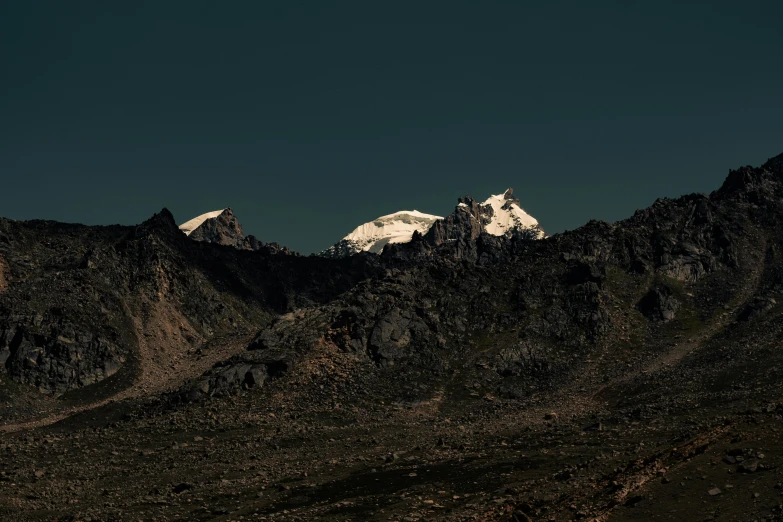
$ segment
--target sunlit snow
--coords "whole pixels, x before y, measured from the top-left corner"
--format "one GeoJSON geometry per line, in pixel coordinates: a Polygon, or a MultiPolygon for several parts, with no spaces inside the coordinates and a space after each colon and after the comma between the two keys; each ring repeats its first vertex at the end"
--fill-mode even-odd
{"type": "Polygon", "coordinates": [[[482,204],[491,206],[493,210],[493,215],[489,223],[484,227],[487,233],[497,236],[501,236],[510,230],[526,228],[530,228],[538,225],[538,221],[531,216],[515,203],[505,199],[505,193],[491,196],[482,204]]]}
{"type": "Polygon", "coordinates": [[[351,242],[361,250],[379,253],[387,243],[404,243],[410,241],[415,230],[423,234],[431,227],[434,222],[443,218],[439,216],[431,215],[414,210],[412,211],[401,211],[379,217],[358,227],[343,239],[351,242]]]}
{"type": "Polygon", "coordinates": [[[205,221],[208,219],[215,218],[221,214],[225,209],[221,209],[203,214],[192,219],[186,222],[179,226],[179,229],[183,231],[187,235],[189,235],[205,221]]]}

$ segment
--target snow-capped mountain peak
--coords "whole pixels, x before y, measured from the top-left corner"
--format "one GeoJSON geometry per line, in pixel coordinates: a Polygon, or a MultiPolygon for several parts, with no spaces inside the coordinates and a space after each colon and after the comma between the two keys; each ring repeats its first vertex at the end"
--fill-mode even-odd
{"type": "MultiPolygon", "coordinates": [[[[502,194],[490,196],[482,205],[485,209],[488,205],[492,210],[489,217],[489,221],[484,227],[485,231],[490,234],[497,236],[501,236],[512,230],[529,229],[538,226],[538,221],[521,208],[519,200],[513,196],[513,188],[509,188],[502,194]]],[[[543,236],[542,230],[539,237],[543,236]]]]}
{"type": "Polygon", "coordinates": [[[417,231],[423,234],[438,220],[443,217],[424,213],[415,210],[409,211],[405,210],[379,217],[358,227],[333,246],[320,254],[327,257],[341,257],[364,251],[375,253],[380,253],[386,244],[393,243],[402,243],[410,241],[413,233],[417,231]]]}

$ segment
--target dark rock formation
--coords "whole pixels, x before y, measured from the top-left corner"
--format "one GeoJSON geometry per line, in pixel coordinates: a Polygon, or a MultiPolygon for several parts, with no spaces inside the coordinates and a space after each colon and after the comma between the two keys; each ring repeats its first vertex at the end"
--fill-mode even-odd
{"type": "Polygon", "coordinates": [[[771,310],[778,302],[772,297],[756,297],[750,302],[749,302],[739,315],[738,319],[742,321],[747,321],[757,317],[771,310]]]}
{"type": "Polygon", "coordinates": [[[479,237],[489,218],[486,209],[470,196],[466,196],[459,199],[459,203],[454,212],[434,224],[424,236],[425,241],[436,247],[451,240],[459,243],[458,249],[464,248],[479,237]]]}
{"type": "Polygon", "coordinates": [[[648,292],[638,304],[639,310],[647,317],[652,320],[669,321],[674,319],[676,311],[680,308],[680,303],[672,294],[671,290],[667,286],[661,285],[657,285],[648,292]]]}
{"type": "Polygon", "coordinates": [[[245,236],[240,224],[234,215],[231,208],[227,208],[221,214],[214,218],[207,219],[188,235],[191,239],[235,247],[236,248],[245,248],[245,236]]]}
{"type": "Polygon", "coordinates": [[[205,375],[198,379],[187,388],[181,398],[187,401],[197,401],[208,397],[233,395],[242,390],[248,390],[262,387],[266,381],[280,377],[291,368],[292,360],[285,357],[274,358],[257,352],[248,352],[217,365],[205,375]]]}
{"type": "Polygon", "coordinates": [[[4,364],[9,374],[19,382],[32,385],[41,390],[56,393],[98,382],[116,373],[125,361],[127,352],[109,340],[93,335],[90,330],[77,327],[58,318],[39,316],[33,317],[29,323],[22,317],[16,317],[16,325],[10,325],[0,330],[0,364],[4,364]]]}
{"type": "Polygon", "coordinates": [[[242,227],[233,213],[232,208],[227,208],[217,217],[207,219],[190,233],[189,237],[194,240],[218,244],[246,250],[261,251],[272,254],[293,255],[299,255],[287,248],[276,243],[266,243],[251,235],[245,236],[242,227]]]}

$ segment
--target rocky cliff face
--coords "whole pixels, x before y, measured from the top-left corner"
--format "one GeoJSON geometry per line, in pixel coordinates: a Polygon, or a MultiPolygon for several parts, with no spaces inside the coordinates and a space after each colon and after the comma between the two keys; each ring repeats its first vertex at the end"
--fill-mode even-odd
{"type": "Polygon", "coordinates": [[[240,224],[234,215],[232,209],[228,208],[215,217],[207,219],[189,234],[190,238],[198,241],[202,241],[241,248],[244,248],[245,235],[240,224]]]}

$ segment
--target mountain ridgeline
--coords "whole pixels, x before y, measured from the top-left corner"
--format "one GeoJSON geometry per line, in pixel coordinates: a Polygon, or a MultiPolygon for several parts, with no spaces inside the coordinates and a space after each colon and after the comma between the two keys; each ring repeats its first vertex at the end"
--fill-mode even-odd
{"type": "MultiPolygon", "coordinates": [[[[378,513],[379,504],[400,519],[409,512],[397,495],[433,499],[420,513],[438,520],[488,520],[611,519],[622,509],[638,509],[642,520],[661,513],[647,494],[660,498],[662,473],[715,474],[715,482],[729,480],[702,460],[743,440],[767,440],[782,392],[783,354],[778,348],[783,326],[783,154],[759,166],[734,169],[715,192],[661,200],[618,223],[592,221],[573,231],[547,236],[509,191],[481,203],[467,196],[444,218],[411,211],[380,217],[322,255],[302,256],[244,234],[230,209],[199,216],[183,230],[166,209],[140,225],[99,227],[0,218],[0,395],[0,425],[17,432],[30,423],[40,426],[97,408],[114,421],[102,432],[117,444],[142,449],[183,433],[233,441],[221,449],[220,460],[260,473],[243,475],[243,486],[264,486],[267,496],[232,493],[240,504],[283,520],[340,519],[350,505],[362,516],[378,513]],[[462,465],[472,470],[461,479],[462,465]]],[[[783,462],[772,441],[732,452],[771,470],[783,462]],[[766,443],[767,461],[756,456],[766,443]]],[[[150,487],[122,482],[130,499],[124,510],[139,519],[150,487]]],[[[199,495],[228,495],[219,481],[204,477],[199,495]]],[[[20,505],[45,518],[44,505],[30,497],[20,505]]],[[[127,464],[129,478],[147,472],[143,460],[127,464]]],[[[691,504],[684,519],[701,516],[701,503],[691,504]]],[[[710,493],[728,514],[737,505],[710,493]]],[[[773,516],[773,501],[753,508],[773,516]]],[[[170,503],[160,511],[201,508],[170,503]]],[[[33,456],[15,465],[32,473],[33,456]]],[[[780,481],[771,475],[754,475],[762,483],[780,481]]],[[[208,514],[184,511],[186,519],[208,514]]]]}
{"type": "Polygon", "coordinates": [[[544,233],[536,220],[521,208],[520,201],[513,196],[513,189],[509,188],[504,194],[492,196],[481,204],[468,196],[461,198],[453,214],[445,218],[416,211],[401,211],[377,218],[356,228],[353,232],[319,255],[326,257],[343,257],[365,251],[375,253],[381,253],[385,246],[410,242],[414,236],[428,234],[434,229],[433,240],[439,243],[448,240],[454,240],[463,233],[456,230],[469,231],[474,240],[481,233],[498,236],[508,235],[519,232],[534,238],[544,237],[544,233]],[[461,223],[455,227],[455,220],[461,223]]]}
{"type": "MultiPolygon", "coordinates": [[[[448,346],[466,347],[468,332],[511,329],[518,341],[583,349],[614,328],[607,278],[617,278],[638,284],[648,280],[653,295],[669,295],[683,284],[695,284],[707,278],[741,274],[749,266],[746,257],[759,252],[751,231],[774,229],[782,185],[780,156],[757,169],[745,167],[731,173],[721,188],[710,196],[694,195],[660,201],[620,223],[591,222],[577,230],[544,238],[538,223],[506,226],[502,235],[486,231],[498,213],[489,203],[480,204],[470,197],[461,198],[453,214],[413,231],[410,240],[388,243],[381,256],[351,255],[343,261],[293,256],[288,249],[245,235],[230,208],[212,213],[185,236],[167,210],[136,227],[91,227],[40,221],[0,221],[0,261],[3,289],[0,298],[0,358],[11,378],[53,394],[103,381],[143,355],[138,350],[152,316],[160,324],[176,322],[165,329],[162,351],[193,348],[215,336],[260,330],[262,337],[271,331],[300,328],[299,322],[274,321],[277,314],[295,311],[317,314],[331,327],[311,332],[311,338],[334,337],[336,328],[347,339],[335,338],[342,347],[379,363],[426,358],[432,364],[445,364],[456,355],[448,346]]],[[[518,203],[509,191],[501,196],[507,208],[518,203]]],[[[654,308],[663,297],[644,301],[654,308]]],[[[568,367],[565,360],[549,365],[568,367]]]]}

